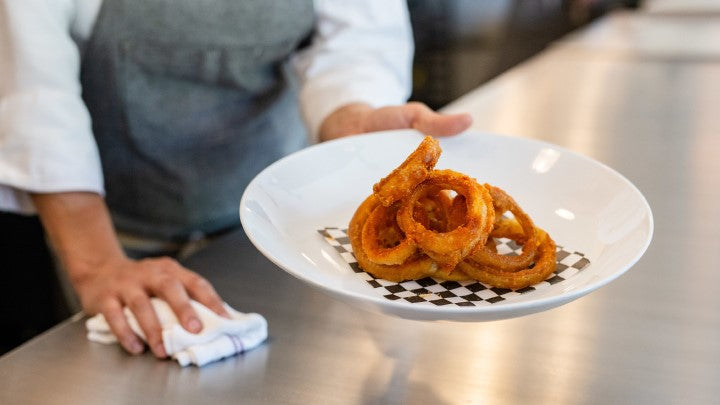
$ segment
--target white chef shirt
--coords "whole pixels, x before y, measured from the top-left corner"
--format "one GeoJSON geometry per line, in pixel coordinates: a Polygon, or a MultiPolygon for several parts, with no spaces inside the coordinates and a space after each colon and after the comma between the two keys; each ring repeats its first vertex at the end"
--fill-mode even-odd
{"type": "MultiPolygon", "coordinates": [[[[88,111],[82,100],[79,73],[84,44],[90,37],[102,0],[1,0],[0,5],[0,210],[28,214],[36,212],[27,192],[87,191],[104,194],[101,166],[88,111]]],[[[299,76],[301,112],[311,135],[315,141],[322,120],[331,112],[341,106],[353,102],[364,102],[376,107],[404,103],[410,93],[413,42],[405,0],[314,0],[317,23],[312,45],[294,56],[292,62],[299,76]]]]}

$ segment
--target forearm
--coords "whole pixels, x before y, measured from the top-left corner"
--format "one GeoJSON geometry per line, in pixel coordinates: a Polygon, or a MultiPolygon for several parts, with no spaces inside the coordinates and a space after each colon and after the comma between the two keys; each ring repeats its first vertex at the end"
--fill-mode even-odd
{"type": "Polygon", "coordinates": [[[125,260],[125,255],[116,237],[109,213],[104,201],[100,195],[94,193],[80,192],[65,192],[61,193],[52,193],[32,194],[32,198],[51,243],[76,288],[84,280],[92,276],[97,269],[101,268],[110,261],[119,260],[125,260]]]}

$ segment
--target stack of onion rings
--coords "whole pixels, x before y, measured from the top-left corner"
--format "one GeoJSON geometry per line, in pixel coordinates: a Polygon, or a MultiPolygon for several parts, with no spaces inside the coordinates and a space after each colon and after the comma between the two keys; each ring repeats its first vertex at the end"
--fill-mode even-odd
{"type": "Polygon", "coordinates": [[[554,272],[556,267],[556,245],[546,232],[536,227],[532,220],[510,196],[498,187],[480,183],[466,175],[450,170],[438,170],[434,168],[441,153],[440,145],[434,138],[427,136],[413,153],[397,168],[374,185],[372,194],[359,206],[349,224],[348,233],[354,254],[361,268],[376,277],[396,282],[431,277],[447,280],[477,280],[495,287],[519,289],[538,283],[554,272]],[[515,255],[499,254],[496,248],[497,238],[510,239],[522,247],[522,253],[515,255]]]}

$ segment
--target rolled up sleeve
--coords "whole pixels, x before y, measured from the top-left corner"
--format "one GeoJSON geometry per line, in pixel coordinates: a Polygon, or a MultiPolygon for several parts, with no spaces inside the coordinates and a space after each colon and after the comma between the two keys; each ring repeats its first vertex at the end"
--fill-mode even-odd
{"type": "Polygon", "coordinates": [[[81,87],[79,82],[80,58],[78,49],[70,34],[70,26],[73,16],[73,2],[60,0],[25,0],[0,2],[0,210],[27,213],[35,212],[27,193],[43,192],[86,191],[103,194],[103,182],[99,156],[92,132],[90,117],[81,97],[81,87]]]}

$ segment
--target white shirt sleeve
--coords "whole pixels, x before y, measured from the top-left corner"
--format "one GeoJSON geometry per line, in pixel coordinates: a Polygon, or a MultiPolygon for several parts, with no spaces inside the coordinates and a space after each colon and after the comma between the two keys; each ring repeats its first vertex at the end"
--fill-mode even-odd
{"type": "Polygon", "coordinates": [[[0,4],[0,210],[24,213],[35,212],[27,192],[89,191],[103,194],[104,190],[99,156],[91,127],[90,117],[81,97],[81,86],[79,81],[80,59],[78,47],[71,37],[76,17],[75,0],[2,0],[0,4]]]}
{"type": "Polygon", "coordinates": [[[348,1],[316,0],[315,6],[317,22],[315,32],[310,46],[292,59],[300,81],[300,108],[312,138],[316,142],[321,122],[334,110],[344,105],[355,102],[363,102],[375,107],[403,104],[410,95],[413,48],[412,32],[405,0],[352,0],[348,1]]]}

